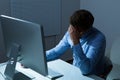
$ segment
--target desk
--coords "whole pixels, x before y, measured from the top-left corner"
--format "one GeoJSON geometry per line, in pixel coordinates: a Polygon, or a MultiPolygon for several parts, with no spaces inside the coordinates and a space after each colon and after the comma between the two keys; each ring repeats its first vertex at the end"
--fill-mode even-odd
{"type": "MultiPolygon", "coordinates": [[[[66,62],[59,59],[57,60],[56,60],[48,62],[48,67],[55,70],[56,71],[64,75],[65,76],[55,79],[58,80],[105,80],[103,79],[102,79],[94,75],[87,76],[83,76],[78,68],[66,62]]],[[[19,62],[18,64],[17,62],[16,70],[17,70],[30,77],[31,78],[33,79],[31,80],[51,80],[48,78],[43,76],[29,68],[26,69],[21,67],[19,62]]],[[[5,65],[6,67],[5,63],[3,64],[2,64],[0,68],[0,72],[3,74],[5,69],[5,65]]],[[[3,76],[0,75],[0,80],[5,80],[1,78],[3,76]]]]}

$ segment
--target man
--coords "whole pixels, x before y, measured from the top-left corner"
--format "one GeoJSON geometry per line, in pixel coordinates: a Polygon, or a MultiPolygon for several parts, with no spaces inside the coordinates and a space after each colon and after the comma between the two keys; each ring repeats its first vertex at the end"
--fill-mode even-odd
{"type": "Polygon", "coordinates": [[[53,60],[58,58],[69,48],[71,48],[73,53],[73,65],[77,67],[81,70],[82,74],[86,75],[91,74],[100,75],[102,74],[104,70],[103,71],[104,57],[105,53],[106,41],[105,36],[100,31],[93,27],[94,18],[92,14],[89,11],[85,10],[79,10],[75,12],[74,12],[72,16],[70,18],[70,24],[68,30],[61,41],[60,41],[58,45],[52,49],[46,51],[46,56],[48,61],[53,60]]]}

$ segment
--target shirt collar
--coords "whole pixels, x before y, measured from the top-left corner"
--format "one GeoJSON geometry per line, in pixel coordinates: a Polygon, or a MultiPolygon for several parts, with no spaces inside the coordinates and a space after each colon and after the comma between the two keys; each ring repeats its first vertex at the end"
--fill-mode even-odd
{"type": "Polygon", "coordinates": [[[91,28],[86,32],[82,35],[81,39],[83,39],[87,37],[88,37],[88,35],[92,33],[94,28],[93,27],[91,28]]]}

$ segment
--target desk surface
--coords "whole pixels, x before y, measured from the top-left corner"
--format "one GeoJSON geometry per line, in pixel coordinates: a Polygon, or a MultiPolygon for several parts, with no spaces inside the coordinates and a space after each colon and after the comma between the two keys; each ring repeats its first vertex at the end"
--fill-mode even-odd
{"type": "Polygon", "coordinates": [[[49,63],[48,62],[48,67],[55,70],[56,71],[64,75],[63,77],[56,79],[59,80],[95,80],[85,76],[83,76],[78,68],[72,65],[61,60],[56,60],[58,61],[53,61],[49,63]],[[51,63],[52,63],[52,64],[51,65],[51,63]],[[53,66],[53,64],[54,64],[54,65],[53,66]]]}
{"type": "MultiPolygon", "coordinates": [[[[57,79],[55,80],[105,80],[93,75],[89,76],[84,76],[82,75],[80,70],[76,67],[59,59],[57,60],[56,60],[48,62],[48,66],[50,69],[54,69],[54,71],[58,72],[64,75],[64,76],[57,79]]],[[[16,70],[17,70],[23,73],[31,78],[33,79],[31,80],[51,80],[49,78],[45,77],[34,71],[28,68],[29,69],[25,69],[21,67],[19,63],[17,63],[16,70]]],[[[3,73],[4,73],[5,67],[5,65],[3,64],[0,65],[1,67],[0,68],[0,72],[3,73]]],[[[1,73],[0,75],[0,80],[5,80],[3,79],[2,78],[1,73]]]]}

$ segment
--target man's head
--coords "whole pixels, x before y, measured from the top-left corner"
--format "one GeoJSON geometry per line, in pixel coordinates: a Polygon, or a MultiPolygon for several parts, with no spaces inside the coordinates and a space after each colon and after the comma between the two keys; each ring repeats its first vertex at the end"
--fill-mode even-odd
{"type": "Polygon", "coordinates": [[[89,11],[85,10],[77,10],[77,12],[76,10],[70,18],[70,24],[77,29],[82,29],[80,30],[85,31],[91,28],[93,24],[94,20],[94,17],[93,16],[89,11]]]}

